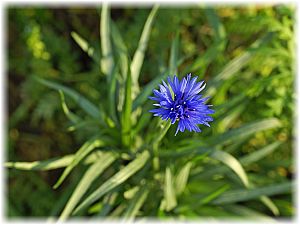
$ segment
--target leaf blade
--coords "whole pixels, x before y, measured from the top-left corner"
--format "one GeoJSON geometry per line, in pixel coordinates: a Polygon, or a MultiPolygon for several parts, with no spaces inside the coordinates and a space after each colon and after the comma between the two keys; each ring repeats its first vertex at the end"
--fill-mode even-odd
{"type": "Polygon", "coordinates": [[[169,167],[167,167],[165,173],[165,182],[164,191],[165,209],[167,211],[171,211],[175,206],[176,208],[177,202],[174,187],[173,181],[173,177],[171,171],[169,167]]]}
{"type": "Polygon", "coordinates": [[[129,70],[128,72],[126,81],[125,96],[124,104],[122,114],[122,142],[125,147],[129,147],[131,140],[131,120],[132,100],[132,76],[130,70],[130,68],[127,69],[129,70]]]}
{"type": "Polygon", "coordinates": [[[252,189],[242,189],[231,191],[226,192],[213,201],[211,202],[216,205],[222,204],[226,204],[239,202],[246,201],[251,199],[255,199],[263,195],[270,196],[274,196],[272,195],[287,193],[291,192],[292,186],[293,186],[292,182],[287,182],[279,184],[252,189]]]}
{"type": "Polygon", "coordinates": [[[222,162],[230,168],[238,175],[245,187],[249,187],[249,183],[247,175],[242,166],[237,159],[228,153],[219,150],[215,150],[210,154],[210,158],[211,157],[222,162]]]}
{"type": "Polygon", "coordinates": [[[71,35],[74,40],[85,53],[90,57],[97,63],[99,64],[99,59],[100,59],[99,55],[95,52],[94,47],[90,45],[87,41],[76,32],[72,30],[71,35]]]}
{"type": "Polygon", "coordinates": [[[90,195],[75,209],[74,214],[91,204],[95,201],[102,197],[105,194],[114,188],[118,186],[124,182],[130,177],[142,168],[146,163],[150,156],[149,152],[148,151],[144,151],[144,152],[137,156],[135,160],[132,161],[121,170],[115,174],[105,182],[97,189],[90,195]]]}
{"type": "Polygon", "coordinates": [[[42,78],[36,77],[34,78],[40,83],[48,87],[58,91],[60,90],[73,99],[84,111],[92,117],[99,120],[103,121],[102,115],[100,111],[94,104],[77,92],[70,88],[52,81],[49,81],[42,78]]]}
{"type": "Polygon", "coordinates": [[[71,163],[67,166],[63,172],[63,173],[53,187],[54,189],[58,188],[65,179],[77,164],[84,158],[93,150],[98,147],[100,147],[104,145],[105,143],[105,141],[97,136],[92,138],[83,144],[81,148],[76,152],[74,158],[71,163]]]}
{"type": "Polygon", "coordinates": [[[149,193],[149,189],[148,191],[144,185],[143,188],[142,186],[138,192],[137,192],[133,198],[129,203],[129,205],[127,209],[124,213],[123,215],[124,221],[129,222],[133,220],[145,201],[149,193]]]}
{"type": "MultiPolygon", "coordinates": [[[[69,154],[71,155],[66,155],[62,157],[58,157],[42,161],[24,162],[6,162],[5,161],[4,166],[8,168],[12,168],[22,170],[44,171],[52,170],[60,168],[66,167],[74,160],[75,154],[69,154]]],[[[90,164],[97,160],[101,154],[101,151],[95,151],[95,152],[91,154],[84,159],[83,164],[90,164]]]]}
{"type": "Polygon", "coordinates": [[[192,162],[188,162],[182,167],[175,179],[176,194],[178,195],[182,193],[184,190],[187,184],[188,179],[191,167],[192,167],[192,162]]]}
{"type": "Polygon", "coordinates": [[[113,54],[112,49],[110,37],[110,9],[107,3],[105,5],[105,2],[102,6],[101,15],[100,28],[101,46],[102,54],[101,63],[101,67],[102,71],[105,75],[110,76],[114,66],[113,54]]]}
{"type": "Polygon", "coordinates": [[[139,88],[138,81],[146,50],[151,31],[152,26],[154,22],[154,19],[157,13],[159,6],[155,5],[152,9],[147,19],[142,32],[139,42],[138,47],[133,57],[133,58],[132,62],[130,66],[132,75],[133,89],[133,93],[137,93],[139,88]]]}
{"type": "Polygon", "coordinates": [[[116,157],[116,155],[110,152],[106,152],[108,153],[103,153],[101,158],[89,167],[89,168],[85,173],[81,179],[75,190],[73,192],[64,209],[59,218],[59,222],[67,219],[82,197],[86,192],[94,180],[101,175],[102,172],[110,165],[115,161],[116,157]]]}

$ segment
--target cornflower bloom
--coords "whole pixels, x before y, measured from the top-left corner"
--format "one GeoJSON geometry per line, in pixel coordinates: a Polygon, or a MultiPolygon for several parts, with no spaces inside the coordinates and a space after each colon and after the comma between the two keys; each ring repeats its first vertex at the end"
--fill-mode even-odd
{"type": "Polygon", "coordinates": [[[206,105],[205,102],[210,97],[202,98],[202,94],[198,94],[206,87],[204,81],[196,82],[197,77],[191,78],[191,73],[184,78],[180,81],[176,75],[174,76],[173,81],[168,76],[168,84],[162,81],[163,85],[159,85],[160,90],[153,89],[154,97],[150,97],[148,98],[158,102],[152,105],[160,107],[149,111],[150,112],[154,113],[154,116],[158,116],[162,118],[162,120],[166,120],[170,119],[172,125],[178,120],[178,126],[176,131],[175,136],[177,135],[178,131],[184,132],[186,128],[188,131],[202,132],[198,126],[199,124],[203,124],[209,126],[208,122],[213,121],[213,118],[207,114],[213,114],[214,110],[208,108],[212,105],[206,105]]]}

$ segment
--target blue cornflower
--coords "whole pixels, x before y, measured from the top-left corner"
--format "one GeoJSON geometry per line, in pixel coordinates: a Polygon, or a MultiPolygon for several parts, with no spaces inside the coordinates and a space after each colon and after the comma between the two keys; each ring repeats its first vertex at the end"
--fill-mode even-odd
{"type": "Polygon", "coordinates": [[[185,78],[183,78],[180,82],[176,75],[174,76],[173,81],[168,77],[168,85],[163,81],[163,85],[159,85],[160,91],[154,89],[153,92],[156,97],[149,97],[150,99],[159,102],[152,105],[160,107],[149,111],[155,114],[153,116],[160,116],[164,120],[170,119],[172,125],[178,120],[178,126],[175,135],[175,137],[179,130],[182,132],[186,129],[190,131],[201,132],[200,127],[199,129],[198,124],[203,124],[209,126],[208,122],[213,121],[212,117],[211,117],[206,114],[213,114],[214,110],[208,108],[212,105],[206,105],[205,102],[209,97],[205,98],[200,98],[203,96],[199,94],[205,87],[204,81],[196,82],[197,78],[198,77],[194,77],[191,81],[191,73],[185,78]]]}

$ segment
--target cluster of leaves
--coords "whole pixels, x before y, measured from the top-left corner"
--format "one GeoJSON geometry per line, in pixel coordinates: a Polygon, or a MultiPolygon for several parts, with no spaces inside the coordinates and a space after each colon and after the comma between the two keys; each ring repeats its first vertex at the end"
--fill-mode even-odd
{"type": "MultiPolygon", "coordinates": [[[[51,119],[51,111],[62,108],[67,120],[68,130],[78,134],[77,143],[84,143],[75,153],[44,161],[24,162],[6,162],[7,167],[16,169],[45,171],[64,168],[63,173],[53,187],[57,189],[63,182],[68,184],[62,187],[62,194],[50,215],[65,220],[71,216],[89,215],[93,218],[121,218],[125,220],[146,217],[170,218],[243,217],[269,220],[277,216],[289,217],[293,215],[291,196],[292,190],[291,132],[292,128],[291,120],[293,108],[293,56],[293,9],[287,6],[243,8],[225,7],[216,8],[202,7],[189,10],[165,9],[154,6],[147,18],[148,9],[137,10],[127,9],[123,12],[134,19],[130,28],[124,21],[114,22],[109,6],[103,5],[99,11],[100,25],[100,46],[93,40],[88,39],[89,32],[86,28],[70,32],[72,38],[91,60],[90,68],[83,68],[89,71],[79,74],[80,68],[75,63],[78,59],[68,47],[62,51],[62,43],[69,47],[68,42],[46,30],[45,45],[41,39],[41,29],[36,22],[28,23],[33,27],[26,39],[35,67],[27,69],[31,77],[25,80],[28,84],[26,94],[33,92],[35,97],[30,100],[39,102],[33,115],[43,115],[43,119],[51,119]],[[151,107],[147,98],[158,84],[170,74],[178,74],[178,70],[181,77],[190,71],[209,81],[205,95],[211,96],[216,112],[211,129],[205,129],[201,134],[185,133],[174,137],[175,129],[157,118],[153,118],[148,111],[151,107]],[[53,53],[58,53],[58,68],[53,71],[53,53]],[[285,161],[274,157],[275,151],[285,155],[285,161]],[[247,25],[240,29],[236,22],[247,25]],[[49,96],[55,95],[52,106],[49,96]],[[168,29],[169,21],[175,21],[168,29]],[[47,98],[40,98],[43,93],[47,98]],[[139,26],[139,32],[134,28],[139,26]]],[[[19,118],[17,109],[10,119],[19,118]]],[[[11,68],[22,72],[25,68],[11,68]]]]}

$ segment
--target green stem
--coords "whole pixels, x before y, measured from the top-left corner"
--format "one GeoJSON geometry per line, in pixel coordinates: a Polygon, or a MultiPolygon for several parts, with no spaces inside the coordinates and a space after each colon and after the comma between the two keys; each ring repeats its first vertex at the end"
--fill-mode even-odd
{"type": "Polygon", "coordinates": [[[169,120],[167,123],[166,121],[162,127],[161,126],[161,131],[160,131],[158,136],[153,140],[152,144],[153,154],[154,154],[153,161],[153,166],[155,171],[158,171],[160,167],[159,158],[159,154],[158,149],[160,141],[161,141],[166,134],[169,129],[171,125],[171,123],[169,120]]]}

